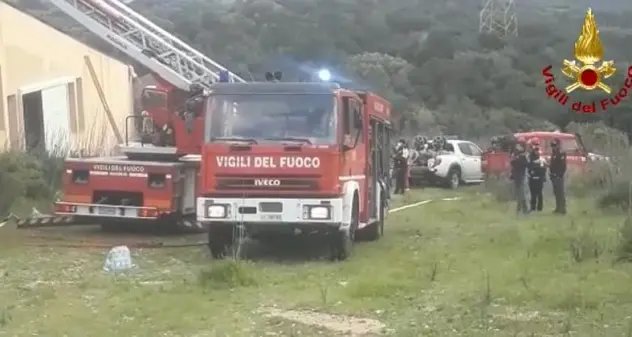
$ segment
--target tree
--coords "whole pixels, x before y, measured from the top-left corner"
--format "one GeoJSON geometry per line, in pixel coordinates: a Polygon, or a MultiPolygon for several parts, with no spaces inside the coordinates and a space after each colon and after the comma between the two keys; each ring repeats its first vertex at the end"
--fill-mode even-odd
{"type": "MultiPolygon", "coordinates": [[[[378,92],[390,99],[395,107],[398,128],[407,133],[442,131],[476,137],[534,127],[565,127],[573,121],[599,121],[627,132],[632,132],[632,99],[628,98],[607,112],[590,116],[580,115],[546,97],[542,68],[552,64],[558,87],[565,87],[566,81],[559,72],[563,59],[573,59],[573,44],[580,30],[586,9],[583,3],[568,4],[563,11],[553,5],[541,4],[521,9],[520,36],[510,41],[477,33],[479,2],[466,0],[454,1],[398,0],[322,0],[317,2],[304,0],[241,0],[237,1],[197,0],[164,1],[136,0],[131,5],[153,21],[228,67],[260,79],[266,71],[283,70],[287,80],[310,77],[321,66],[328,66],[348,85],[355,85],[378,92]]],[[[628,58],[632,53],[632,12],[622,3],[616,7],[609,3],[593,4],[607,58],[616,61],[620,71],[608,83],[618,89],[625,79],[628,58]]],[[[37,0],[25,0],[17,3],[59,28],[121,58],[120,54],[83,30],[69,19],[37,0]]],[[[572,98],[586,102],[604,97],[603,93],[574,92],[572,98]]]]}

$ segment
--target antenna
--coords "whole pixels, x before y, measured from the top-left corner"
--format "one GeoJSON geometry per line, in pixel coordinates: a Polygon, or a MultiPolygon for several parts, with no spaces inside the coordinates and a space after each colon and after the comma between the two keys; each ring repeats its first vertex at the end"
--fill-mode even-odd
{"type": "Polygon", "coordinates": [[[492,34],[496,35],[502,38],[518,36],[517,17],[515,11],[515,7],[514,0],[483,0],[483,7],[480,13],[480,19],[479,30],[481,33],[492,34]]]}

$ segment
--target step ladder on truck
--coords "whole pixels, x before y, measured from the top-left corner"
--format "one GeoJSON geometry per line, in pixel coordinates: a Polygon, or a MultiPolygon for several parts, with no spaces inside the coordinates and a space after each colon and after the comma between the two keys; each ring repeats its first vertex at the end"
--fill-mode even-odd
{"type": "Polygon", "coordinates": [[[190,231],[202,231],[202,225],[195,219],[195,204],[198,188],[201,149],[203,142],[205,103],[209,86],[217,82],[244,83],[243,79],[156,25],[118,0],[49,0],[52,4],[91,31],[150,70],[158,79],[157,85],[144,87],[141,99],[143,111],[140,115],[128,116],[125,121],[125,142],[119,146],[124,156],[92,158],[67,158],[64,164],[62,198],[54,204],[54,214],[50,216],[39,215],[16,221],[19,228],[84,224],[99,224],[105,227],[135,225],[142,222],[154,226],[172,227],[190,231]],[[130,125],[141,126],[141,142],[130,142],[128,139],[130,125]]]}

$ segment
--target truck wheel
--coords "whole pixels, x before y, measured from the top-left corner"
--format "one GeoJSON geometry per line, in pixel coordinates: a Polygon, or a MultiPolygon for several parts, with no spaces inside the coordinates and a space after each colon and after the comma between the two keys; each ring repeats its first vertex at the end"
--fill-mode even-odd
{"type": "Polygon", "coordinates": [[[335,261],[343,261],[347,259],[351,254],[353,242],[352,233],[352,229],[348,229],[350,230],[337,231],[332,234],[330,245],[330,260],[335,261]]]}
{"type": "Polygon", "coordinates": [[[355,199],[353,209],[351,223],[349,229],[341,231],[337,230],[332,233],[330,240],[330,258],[333,262],[337,260],[344,261],[351,255],[355,233],[358,226],[359,216],[359,212],[357,203],[357,199],[355,199]]]}
{"type": "Polygon", "coordinates": [[[447,182],[448,188],[455,189],[459,187],[461,179],[461,172],[459,168],[455,167],[456,168],[451,168],[448,174],[447,178],[447,182]]]}
{"type": "Polygon", "coordinates": [[[234,242],[232,227],[226,226],[208,225],[208,244],[210,251],[212,257],[216,259],[224,259],[228,252],[229,248],[234,242]]]}
{"type": "Polygon", "coordinates": [[[383,235],[384,231],[384,213],[386,210],[386,208],[383,200],[382,199],[379,211],[379,215],[378,220],[374,223],[370,225],[363,230],[356,234],[361,234],[363,240],[370,241],[376,241],[380,239],[383,235]]]}

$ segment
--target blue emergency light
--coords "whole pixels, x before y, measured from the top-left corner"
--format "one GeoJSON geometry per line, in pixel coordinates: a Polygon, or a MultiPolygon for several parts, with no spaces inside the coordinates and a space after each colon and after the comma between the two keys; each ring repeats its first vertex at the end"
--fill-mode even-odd
{"type": "Polygon", "coordinates": [[[219,70],[219,82],[225,83],[230,82],[230,75],[229,71],[225,70],[221,70],[220,72],[219,70]]]}
{"type": "Polygon", "coordinates": [[[323,69],[325,68],[318,70],[318,77],[321,81],[326,82],[330,81],[332,76],[330,71],[327,69],[323,69]]]}

